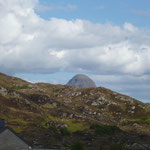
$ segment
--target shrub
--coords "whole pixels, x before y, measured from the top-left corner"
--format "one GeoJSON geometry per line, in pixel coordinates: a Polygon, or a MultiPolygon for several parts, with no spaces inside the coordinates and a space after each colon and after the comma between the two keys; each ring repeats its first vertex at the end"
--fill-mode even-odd
{"type": "Polygon", "coordinates": [[[83,131],[79,131],[79,130],[73,133],[79,136],[83,136],[84,134],[84,132],[83,131]]]}
{"type": "Polygon", "coordinates": [[[90,129],[92,129],[98,134],[112,134],[116,132],[120,132],[121,130],[119,127],[111,125],[102,125],[94,124],[90,126],[90,129]]]}
{"type": "Polygon", "coordinates": [[[60,131],[63,136],[67,136],[71,135],[70,131],[65,127],[63,128],[61,128],[60,131]]]}
{"type": "Polygon", "coordinates": [[[149,125],[150,123],[150,116],[148,115],[140,119],[139,124],[145,124],[149,125]]]}
{"type": "Polygon", "coordinates": [[[78,142],[76,143],[71,146],[71,150],[85,150],[84,145],[82,143],[78,142]]]}
{"type": "Polygon", "coordinates": [[[100,104],[98,107],[101,109],[105,108],[106,104],[100,104]]]}
{"type": "Polygon", "coordinates": [[[49,126],[48,128],[52,135],[54,136],[58,136],[59,134],[59,133],[58,129],[54,126],[49,126]]]}
{"type": "Polygon", "coordinates": [[[110,150],[125,150],[125,148],[120,144],[113,144],[110,146],[110,150]]]}

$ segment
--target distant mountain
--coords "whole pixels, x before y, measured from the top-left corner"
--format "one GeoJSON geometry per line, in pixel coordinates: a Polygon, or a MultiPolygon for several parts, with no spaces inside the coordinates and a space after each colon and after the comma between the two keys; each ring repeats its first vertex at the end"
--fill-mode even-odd
{"type": "Polygon", "coordinates": [[[88,76],[82,74],[78,74],[76,75],[66,84],[72,86],[79,88],[87,88],[96,87],[96,86],[93,80],[88,77],[88,76]]]}
{"type": "Polygon", "coordinates": [[[68,149],[79,141],[83,144],[86,150],[107,150],[118,149],[117,146],[122,146],[127,150],[148,150],[150,147],[150,107],[146,104],[128,96],[124,95],[118,93],[102,87],[92,88],[77,88],[72,86],[60,85],[54,85],[46,83],[38,83],[34,84],[14,77],[4,75],[0,73],[0,118],[5,119],[6,121],[6,125],[10,127],[22,136],[32,145],[47,148],[55,147],[54,148],[64,147],[68,149]]]}

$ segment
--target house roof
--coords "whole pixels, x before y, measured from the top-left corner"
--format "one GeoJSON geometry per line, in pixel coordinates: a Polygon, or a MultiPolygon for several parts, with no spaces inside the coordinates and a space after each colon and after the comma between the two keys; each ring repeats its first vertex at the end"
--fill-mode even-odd
{"type": "Polygon", "coordinates": [[[13,129],[9,127],[6,127],[0,130],[0,134],[3,132],[8,129],[9,130],[16,136],[20,139],[26,144],[30,147],[33,147],[27,143],[23,138],[23,137],[16,133],[13,129]]]}

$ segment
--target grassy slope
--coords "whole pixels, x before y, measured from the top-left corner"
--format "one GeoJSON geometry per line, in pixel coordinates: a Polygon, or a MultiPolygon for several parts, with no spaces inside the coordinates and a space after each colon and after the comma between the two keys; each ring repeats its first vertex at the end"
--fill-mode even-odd
{"type": "MultiPolygon", "coordinates": [[[[145,104],[132,98],[112,91],[101,87],[97,88],[79,89],[73,87],[61,85],[53,85],[44,83],[32,84],[28,82],[22,80],[18,78],[10,77],[0,73],[0,118],[3,118],[7,120],[7,124],[13,128],[17,132],[21,134],[29,141],[35,145],[52,146],[56,146],[71,145],[77,138],[81,140],[86,145],[88,145],[88,147],[99,146],[100,142],[103,143],[113,142],[111,139],[110,141],[107,139],[113,136],[119,140],[121,135],[123,141],[126,136],[121,132],[117,133],[117,136],[115,135],[97,135],[93,129],[90,129],[90,126],[95,123],[101,125],[108,124],[106,125],[116,126],[125,131],[133,131],[135,132],[131,135],[136,137],[137,132],[146,134],[150,132],[150,112],[149,107],[145,104]],[[67,135],[67,130],[71,134],[67,135]],[[88,139],[87,136],[92,137],[88,139]],[[95,139],[91,142],[92,138],[95,139]],[[90,140],[90,144],[88,144],[90,140]]],[[[138,138],[135,141],[144,142],[138,138]]]]}

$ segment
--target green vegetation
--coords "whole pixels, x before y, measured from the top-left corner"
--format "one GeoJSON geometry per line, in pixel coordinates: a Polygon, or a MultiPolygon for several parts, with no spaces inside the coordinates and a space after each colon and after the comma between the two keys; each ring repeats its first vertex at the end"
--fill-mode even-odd
{"type": "Polygon", "coordinates": [[[44,108],[51,109],[56,107],[50,104],[45,104],[41,106],[44,108]]]}
{"type": "Polygon", "coordinates": [[[67,143],[63,143],[63,145],[66,149],[70,149],[71,145],[67,143]]]}
{"type": "Polygon", "coordinates": [[[150,125],[150,115],[148,115],[146,116],[141,118],[140,120],[140,124],[145,124],[150,125]]]}
{"type": "Polygon", "coordinates": [[[132,125],[135,123],[139,124],[140,125],[145,125],[143,124],[150,125],[150,115],[147,115],[147,116],[140,118],[142,119],[134,120],[129,120],[122,122],[122,124],[123,126],[132,125]]]}
{"type": "Polygon", "coordinates": [[[121,130],[119,127],[111,125],[103,125],[93,124],[90,126],[91,127],[89,128],[94,130],[96,134],[104,135],[104,134],[108,135],[112,134],[116,132],[120,132],[121,130]]]}
{"type": "Polygon", "coordinates": [[[50,115],[48,115],[45,119],[45,120],[41,122],[41,125],[46,128],[48,128],[46,125],[46,123],[50,121],[59,122],[60,121],[59,118],[54,117],[50,115]]]}
{"type": "Polygon", "coordinates": [[[11,89],[16,90],[26,89],[30,88],[26,85],[15,85],[11,87],[11,89]]]}
{"type": "Polygon", "coordinates": [[[106,106],[106,104],[100,104],[98,107],[101,109],[105,108],[106,106]]]}
{"type": "Polygon", "coordinates": [[[82,122],[77,123],[79,122],[75,122],[75,123],[68,120],[69,121],[65,121],[65,122],[68,126],[68,128],[71,132],[82,131],[84,131],[82,130],[89,128],[82,122]]]}
{"type": "Polygon", "coordinates": [[[48,129],[51,134],[51,135],[55,136],[59,136],[60,134],[59,135],[59,130],[54,126],[49,126],[48,129]]]}
{"type": "Polygon", "coordinates": [[[131,124],[137,123],[137,121],[129,120],[127,121],[123,121],[121,125],[124,126],[133,125],[131,124]]]}
{"type": "Polygon", "coordinates": [[[61,128],[60,131],[63,136],[67,136],[71,135],[70,131],[65,127],[63,128],[61,128]]]}
{"type": "Polygon", "coordinates": [[[71,150],[85,150],[84,145],[82,143],[78,142],[76,143],[71,146],[71,150]]]}
{"type": "Polygon", "coordinates": [[[73,133],[77,134],[76,135],[80,136],[84,135],[84,131],[79,131],[79,130],[73,133]]]}
{"type": "Polygon", "coordinates": [[[110,150],[127,150],[122,146],[124,145],[118,144],[113,144],[110,146],[110,150]]]}

